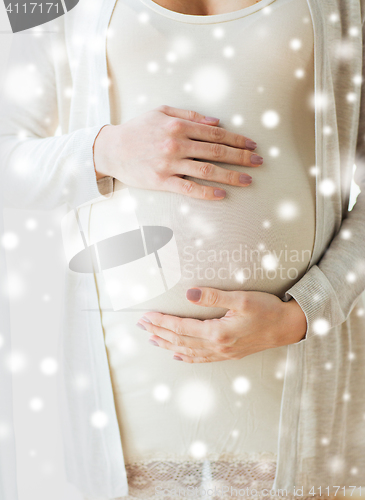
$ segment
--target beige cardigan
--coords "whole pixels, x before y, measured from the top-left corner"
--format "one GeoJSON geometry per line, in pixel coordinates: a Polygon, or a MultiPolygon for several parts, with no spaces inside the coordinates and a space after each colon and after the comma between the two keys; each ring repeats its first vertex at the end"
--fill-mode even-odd
{"type": "MultiPolygon", "coordinates": [[[[332,486],[365,486],[365,362],[365,315],[360,315],[364,306],[365,272],[365,92],[361,84],[365,0],[307,0],[311,12],[315,36],[315,50],[317,207],[315,247],[307,272],[286,294],[287,301],[292,296],[298,301],[307,318],[308,327],[305,339],[288,347],[288,368],[285,377],[280,420],[278,461],[274,488],[287,488],[290,493],[294,485],[305,489],[332,486]],[[353,210],[347,211],[354,161],[357,165],[355,179],[361,190],[353,210]],[[331,195],[322,194],[329,182],[336,187],[331,195]],[[324,256],[319,250],[327,246],[324,256]]],[[[101,127],[110,122],[106,58],[106,31],[116,0],[88,0],[80,3],[67,15],[44,25],[46,32],[39,38],[24,32],[15,36],[10,60],[8,93],[1,103],[0,126],[0,157],[7,205],[19,208],[50,209],[65,203],[67,210],[100,196],[93,169],[92,148],[94,140],[101,127]],[[11,99],[15,76],[18,97],[33,97],[27,101],[11,99]],[[53,137],[57,124],[61,125],[62,135],[53,137]]],[[[61,376],[59,382],[65,450],[65,464],[69,480],[90,496],[119,497],[129,493],[108,365],[99,313],[89,311],[99,309],[93,275],[77,274],[67,270],[62,346],[61,376]],[[96,409],[108,414],[109,424],[101,430],[90,426],[89,417],[96,409]],[[91,381],[90,388],[81,393],[75,390],[74,379],[80,372],[91,381]]],[[[107,191],[112,188],[112,179],[105,179],[102,184],[107,191]]]]}

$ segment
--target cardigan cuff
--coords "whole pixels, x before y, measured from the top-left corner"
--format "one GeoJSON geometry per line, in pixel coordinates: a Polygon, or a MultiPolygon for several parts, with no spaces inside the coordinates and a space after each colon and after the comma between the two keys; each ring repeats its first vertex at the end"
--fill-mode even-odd
{"type": "Polygon", "coordinates": [[[304,341],[316,335],[324,335],[328,333],[331,328],[344,322],[346,318],[342,310],[336,294],[331,284],[326,276],[317,265],[313,265],[306,274],[285,293],[285,300],[289,300],[292,296],[302,309],[307,319],[307,330],[305,336],[299,343],[304,341]]]}
{"type": "Polygon", "coordinates": [[[114,190],[114,178],[109,176],[107,176],[98,180],[97,183],[98,189],[100,194],[104,196],[107,199],[112,197],[114,190]]]}
{"type": "Polygon", "coordinates": [[[106,198],[112,197],[113,185],[113,178],[107,177],[100,185],[97,181],[94,166],[93,151],[94,143],[100,131],[106,124],[102,123],[103,124],[74,131],[71,155],[74,175],[77,179],[73,183],[73,188],[70,189],[69,204],[74,207],[85,204],[105,193],[110,195],[106,198]],[[101,186],[102,192],[99,189],[101,186]]]}

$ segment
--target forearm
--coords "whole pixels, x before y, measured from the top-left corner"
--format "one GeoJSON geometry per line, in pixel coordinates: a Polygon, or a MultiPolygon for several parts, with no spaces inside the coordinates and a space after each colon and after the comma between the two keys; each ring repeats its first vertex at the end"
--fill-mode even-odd
{"type": "Polygon", "coordinates": [[[64,203],[74,206],[80,205],[94,198],[100,196],[93,164],[93,153],[92,146],[100,129],[100,125],[82,129],[56,137],[38,138],[31,138],[21,141],[16,137],[4,134],[0,135],[0,159],[2,167],[2,179],[6,187],[5,192],[5,205],[16,208],[51,209],[64,203]]]}

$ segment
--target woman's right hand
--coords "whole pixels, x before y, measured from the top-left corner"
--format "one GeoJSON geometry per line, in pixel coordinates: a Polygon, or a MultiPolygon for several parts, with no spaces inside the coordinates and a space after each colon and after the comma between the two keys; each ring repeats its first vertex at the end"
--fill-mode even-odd
{"type": "Polygon", "coordinates": [[[247,174],[217,166],[208,161],[222,162],[249,167],[256,167],[262,164],[262,158],[251,152],[256,148],[256,144],[245,136],[230,132],[218,126],[219,119],[212,121],[197,112],[162,105],[120,125],[107,125],[102,128],[94,143],[94,160],[97,179],[106,176],[111,176],[128,185],[139,188],[175,192],[194,198],[211,200],[224,198],[226,192],[218,187],[206,186],[188,179],[184,179],[183,175],[236,186],[249,186],[253,179],[247,174]]]}

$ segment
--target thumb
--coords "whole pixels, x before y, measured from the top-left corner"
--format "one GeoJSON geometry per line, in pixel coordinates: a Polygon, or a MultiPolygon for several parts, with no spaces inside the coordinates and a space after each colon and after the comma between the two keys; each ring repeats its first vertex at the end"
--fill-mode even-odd
{"type": "Polygon", "coordinates": [[[191,288],[187,290],[186,295],[187,299],[195,304],[207,307],[221,307],[236,310],[242,310],[246,292],[242,291],[225,291],[208,287],[202,287],[198,288],[191,288]]]}

